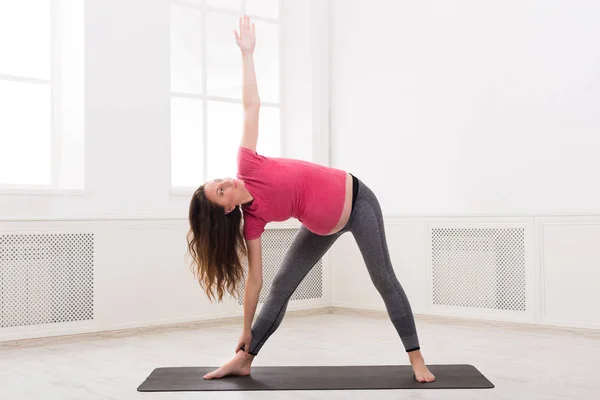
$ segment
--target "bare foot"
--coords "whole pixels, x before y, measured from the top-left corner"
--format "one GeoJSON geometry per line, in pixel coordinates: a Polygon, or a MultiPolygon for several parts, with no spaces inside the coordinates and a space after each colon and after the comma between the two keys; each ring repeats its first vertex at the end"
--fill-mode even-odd
{"type": "Polygon", "coordinates": [[[225,376],[232,375],[246,376],[250,374],[251,366],[254,356],[249,354],[247,357],[243,351],[239,351],[232,359],[216,370],[208,373],[204,375],[204,379],[212,379],[221,378],[225,376]]]}
{"type": "Polygon", "coordinates": [[[429,370],[425,364],[425,362],[419,350],[409,353],[410,361],[414,372],[415,378],[418,382],[424,383],[431,382],[435,381],[435,377],[429,370]]]}
{"type": "Polygon", "coordinates": [[[415,379],[419,382],[424,383],[431,382],[435,381],[435,377],[429,370],[424,363],[422,364],[413,364],[413,370],[415,377],[415,379]]]}

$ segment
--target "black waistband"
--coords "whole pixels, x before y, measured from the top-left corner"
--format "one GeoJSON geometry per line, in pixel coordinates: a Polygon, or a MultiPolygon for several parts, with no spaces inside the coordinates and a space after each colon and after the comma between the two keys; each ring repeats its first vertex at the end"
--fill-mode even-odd
{"type": "Polygon", "coordinates": [[[359,182],[357,178],[353,175],[350,172],[350,174],[352,177],[353,184],[352,185],[353,196],[352,199],[352,209],[354,209],[354,206],[355,204],[358,191],[359,182]]]}

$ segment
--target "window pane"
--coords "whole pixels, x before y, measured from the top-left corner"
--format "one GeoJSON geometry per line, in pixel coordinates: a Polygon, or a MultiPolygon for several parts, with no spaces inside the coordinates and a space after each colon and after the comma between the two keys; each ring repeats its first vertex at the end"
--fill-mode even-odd
{"type": "Polygon", "coordinates": [[[218,7],[218,8],[231,10],[238,11],[241,13],[242,9],[242,4],[241,0],[206,0],[206,5],[212,7],[218,7]]]}
{"type": "Polygon", "coordinates": [[[207,145],[208,149],[207,170],[207,178],[212,179],[220,177],[235,177],[237,170],[237,150],[241,141],[243,117],[243,107],[239,104],[216,102],[212,101],[208,103],[208,130],[207,145]]]}
{"type": "Polygon", "coordinates": [[[207,12],[207,83],[209,95],[233,98],[241,98],[241,84],[242,80],[241,61],[241,53],[235,41],[234,30],[238,30],[239,26],[238,17],[229,15],[212,12],[207,12]]]}
{"type": "Polygon", "coordinates": [[[171,5],[171,11],[170,42],[171,46],[170,50],[171,58],[171,90],[175,92],[180,92],[198,94],[203,94],[202,79],[202,12],[198,9],[176,5],[171,5]]]}
{"type": "Polygon", "coordinates": [[[281,157],[280,144],[280,109],[273,107],[263,107],[260,109],[259,124],[259,133],[257,147],[257,152],[260,154],[271,157],[281,157]]]}
{"type": "Polygon", "coordinates": [[[194,187],[198,186],[202,183],[203,171],[203,147],[202,143],[203,125],[203,105],[201,100],[173,97],[171,100],[171,164],[172,186],[190,186],[194,187]]]}
{"type": "Polygon", "coordinates": [[[13,0],[0,2],[0,59],[0,74],[4,74],[43,79],[50,79],[51,63],[50,53],[51,37],[51,27],[50,0],[13,0]]]}
{"type": "Polygon", "coordinates": [[[49,85],[33,84],[0,80],[0,184],[51,184],[51,93],[49,85]]]}
{"type": "Polygon", "coordinates": [[[261,101],[279,103],[279,24],[265,22],[263,21],[255,21],[257,41],[256,45],[254,58],[259,90],[261,101]]]}
{"type": "Polygon", "coordinates": [[[278,6],[279,0],[246,0],[246,13],[252,15],[273,18],[278,19],[279,8],[278,6]]]}

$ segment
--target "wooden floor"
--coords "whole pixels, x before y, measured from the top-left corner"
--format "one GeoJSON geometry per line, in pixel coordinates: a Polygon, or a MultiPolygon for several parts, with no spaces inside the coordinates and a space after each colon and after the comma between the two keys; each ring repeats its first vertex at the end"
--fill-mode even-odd
{"type": "MultiPolygon", "coordinates": [[[[472,364],[496,385],[495,389],[459,390],[301,391],[140,393],[135,390],[154,368],[169,366],[196,366],[219,365],[232,356],[240,331],[240,321],[211,323],[191,327],[165,328],[141,332],[123,332],[109,335],[76,337],[15,344],[0,345],[0,399],[9,399],[283,399],[548,399],[600,399],[600,380],[597,375],[600,364],[600,332],[481,322],[417,316],[417,323],[424,357],[429,364],[472,364]]],[[[408,359],[390,322],[383,313],[368,314],[336,310],[333,314],[287,315],[279,329],[263,348],[254,365],[351,365],[408,364],[408,359]]]]}

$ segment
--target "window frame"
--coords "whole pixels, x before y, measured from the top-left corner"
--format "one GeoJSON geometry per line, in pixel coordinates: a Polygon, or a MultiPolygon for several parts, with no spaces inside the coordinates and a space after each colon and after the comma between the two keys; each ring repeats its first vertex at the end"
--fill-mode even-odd
{"type": "Polygon", "coordinates": [[[49,0],[50,10],[50,79],[41,79],[18,75],[12,75],[0,74],[0,80],[33,84],[49,85],[50,92],[51,124],[50,128],[51,142],[51,162],[50,166],[51,170],[51,180],[49,184],[22,184],[16,183],[12,184],[0,182],[0,194],[25,194],[30,195],[41,194],[41,195],[58,193],[63,194],[79,194],[83,190],[67,190],[58,188],[59,176],[58,178],[60,160],[58,155],[60,124],[59,105],[60,97],[58,91],[60,83],[60,72],[58,60],[59,48],[59,42],[57,33],[58,27],[58,10],[60,0],[49,0]]]}
{"type": "MultiPolygon", "coordinates": [[[[202,63],[202,94],[179,92],[172,91],[170,86],[170,105],[173,98],[184,98],[202,101],[202,145],[203,149],[202,160],[202,182],[207,181],[208,139],[208,101],[242,105],[242,99],[208,95],[207,86],[207,16],[209,12],[234,16],[247,15],[254,20],[274,24],[278,27],[278,44],[279,98],[279,102],[266,102],[261,100],[261,108],[275,108],[279,111],[280,142],[279,149],[281,154],[282,145],[281,136],[281,128],[282,124],[281,117],[281,68],[282,64],[281,37],[281,15],[282,1],[278,0],[277,18],[267,17],[246,13],[247,0],[241,0],[241,11],[207,5],[205,0],[190,1],[182,0],[169,0],[170,7],[174,5],[184,7],[188,7],[201,12],[202,24],[202,41],[201,45],[202,63]]],[[[178,196],[189,196],[196,190],[198,186],[173,186],[172,161],[172,151],[170,151],[169,176],[171,195],[178,196]]],[[[240,140],[242,127],[240,125],[240,140]]],[[[169,144],[172,144],[171,134],[169,144]]]]}
{"type": "Polygon", "coordinates": [[[7,81],[48,85],[50,89],[50,117],[51,153],[50,157],[51,179],[49,184],[22,184],[16,183],[12,184],[0,182],[0,195],[26,195],[30,196],[41,195],[81,196],[86,194],[86,180],[82,189],[65,189],[59,187],[60,159],[60,146],[62,123],[60,91],[61,85],[61,71],[59,58],[61,53],[60,42],[60,10],[62,0],[48,0],[50,7],[50,79],[33,78],[25,76],[0,74],[0,80],[7,81]]]}

